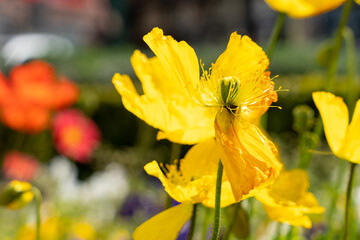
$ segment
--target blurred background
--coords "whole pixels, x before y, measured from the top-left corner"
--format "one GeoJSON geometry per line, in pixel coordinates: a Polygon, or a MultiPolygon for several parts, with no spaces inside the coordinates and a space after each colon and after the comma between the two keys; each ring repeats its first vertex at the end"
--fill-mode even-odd
{"type": "MultiPolygon", "coordinates": [[[[0,162],[4,162],[5,155],[14,149],[36,157],[41,169],[31,181],[38,185],[44,195],[47,220],[56,228],[63,229],[66,224],[66,230],[83,237],[63,239],[129,239],[133,229],[143,221],[161,210],[166,196],[159,181],[145,174],[142,167],[153,159],[166,163],[171,156],[171,143],[165,140],[156,142],[156,130],[135,117],[122,106],[121,98],[110,81],[114,73],[129,74],[141,93],[141,87],[131,67],[130,57],[135,49],[140,49],[149,56],[153,55],[141,38],[154,27],[162,28],[166,35],[172,35],[177,41],[184,40],[194,48],[199,58],[209,66],[225,50],[230,34],[235,31],[242,35],[247,35],[265,49],[278,13],[274,11],[262,0],[151,0],[0,0],[0,69],[6,76],[17,65],[33,59],[45,60],[53,66],[57,74],[66,76],[76,84],[79,90],[79,96],[73,107],[81,111],[95,122],[101,133],[101,141],[86,163],[64,157],[53,145],[49,130],[34,134],[20,133],[3,125],[1,131],[0,162]],[[26,135],[27,140],[20,147],[10,143],[26,135]],[[93,235],[82,235],[77,233],[92,231],[93,235]],[[71,222],[84,223],[79,226],[71,222]]],[[[295,106],[306,103],[316,112],[311,97],[312,91],[324,89],[325,61],[319,52],[329,38],[333,35],[338,24],[342,7],[333,11],[314,17],[303,19],[286,18],[285,25],[270,64],[270,68],[276,84],[289,92],[279,92],[278,105],[283,109],[270,109],[268,121],[268,132],[279,146],[282,158],[287,168],[297,167],[299,135],[293,128],[294,122],[292,112],[295,106]]],[[[21,239],[23,228],[33,219],[31,206],[20,212],[0,211],[0,239],[21,239]]],[[[311,190],[318,189],[327,190],[336,177],[332,169],[339,164],[339,160],[331,156],[325,158],[315,155],[311,165],[311,190]]],[[[360,5],[354,5],[348,24],[353,31],[358,46],[360,38],[360,5]]],[[[346,69],[343,53],[340,58],[339,75],[335,94],[344,96],[346,90],[344,73],[346,69]]],[[[320,203],[328,204],[327,193],[317,195],[320,203]]],[[[181,146],[180,156],[184,155],[191,146],[181,146]]],[[[357,100],[360,96],[359,82],[357,77],[357,100]]],[[[318,148],[328,150],[326,142],[318,148]]],[[[324,231],[319,218],[320,226],[316,231],[324,231]]],[[[359,196],[360,191],[356,190],[355,195],[359,196]]],[[[8,179],[3,173],[2,179],[8,179]]],[[[258,229],[254,225],[252,231],[258,229]]]]}

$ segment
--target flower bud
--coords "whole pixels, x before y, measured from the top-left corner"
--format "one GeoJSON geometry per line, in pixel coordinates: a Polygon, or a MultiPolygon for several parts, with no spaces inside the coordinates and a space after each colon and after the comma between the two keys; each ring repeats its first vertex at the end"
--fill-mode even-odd
{"type": "Polygon", "coordinates": [[[3,206],[12,210],[21,208],[25,206],[32,201],[32,200],[34,196],[31,190],[32,187],[30,183],[15,180],[13,181],[12,181],[0,191],[0,206],[3,206]]]}
{"type": "Polygon", "coordinates": [[[306,105],[299,105],[294,108],[292,112],[293,118],[293,128],[296,132],[301,133],[308,131],[313,126],[314,120],[314,113],[313,109],[306,105]]]}

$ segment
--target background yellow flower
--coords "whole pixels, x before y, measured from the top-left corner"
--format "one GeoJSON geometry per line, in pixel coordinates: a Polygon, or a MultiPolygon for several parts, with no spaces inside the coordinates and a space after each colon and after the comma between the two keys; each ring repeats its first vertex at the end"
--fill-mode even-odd
{"type": "Polygon", "coordinates": [[[357,101],[351,123],[349,125],[349,116],[348,109],[342,98],[327,92],[313,92],[313,99],[319,111],[323,121],[325,134],[329,145],[333,153],[340,158],[359,164],[360,162],[360,100],[357,101]]]}
{"type": "Polygon", "coordinates": [[[304,18],[313,16],[318,15],[325,12],[330,11],[340,6],[346,0],[264,0],[268,5],[276,11],[285,13],[291,17],[296,18],[304,18]]]}
{"type": "Polygon", "coordinates": [[[311,229],[312,223],[307,214],[318,214],[324,212],[324,208],[319,205],[313,194],[307,191],[309,187],[309,181],[305,170],[295,169],[293,170],[282,172],[278,178],[274,180],[273,184],[269,185],[267,188],[259,189],[255,196],[263,205],[264,208],[270,219],[296,226],[302,226],[311,229]]]}

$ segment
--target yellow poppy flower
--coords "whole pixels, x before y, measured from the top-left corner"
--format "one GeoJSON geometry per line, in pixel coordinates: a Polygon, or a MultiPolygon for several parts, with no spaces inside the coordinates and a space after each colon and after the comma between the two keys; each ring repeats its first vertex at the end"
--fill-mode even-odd
{"type": "Polygon", "coordinates": [[[30,183],[16,180],[12,180],[0,193],[0,205],[13,210],[21,208],[25,206],[31,202],[34,196],[33,192],[31,190],[32,186],[30,183]]]}
{"type": "MultiPolygon", "coordinates": [[[[191,216],[192,210],[192,204],[201,203],[208,207],[214,208],[215,202],[215,187],[217,167],[219,159],[219,154],[216,147],[216,143],[213,138],[192,147],[186,155],[184,159],[181,160],[179,170],[177,164],[169,165],[161,168],[156,161],[146,164],[145,169],[148,174],[156,177],[161,181],[167,193],[174,199],[182,204],[178,205],[158,214],[138,227],[133,234],[134,240],[151,239],[164,239],[168,240],[175,239],[181,228],[191,216]]],[[[224,173],[223,179],[221,197],[221,207],[225,207],[231,204],[235,203],[230,184],[224,173]]],[[[255,193],[254,191],[242,198],[252,197],[255,193]]]]}
{"type": "MultiPolygon", "coordinates": [[[[62,239],[63,235],[64,235],[63,231],[64,228],[61,226],[60,219],[55,217],[51,217],[43,221],[41,228],[41,239],[51,240],[55,240],[62,239]]],[[[36,238],[36,233],[35,226],[33,225],[24,225],[18,232],[16,240],[35,240],[36,238]]]]}
{"type": "Polygon", "coordinates": [[[325,134],[329,145],[333,153],[340,158],[355,163],[360,164],[360,100],[357,101],[351,123],[349,125],[349,116],[348,109],[342,98],[327,92],[315,92],[312,94],[315,104],[319,111],[323,121],[325,134]]]}
{"type": "Polygon", "coordinates": [[[71,237],[72,239],[87,240],[91,240],[96,239],[96,232],[92,224],[86,221],[80,221],[76,223],[72,227],[71,237]]]}
{"type": "Polygon", "coordinates": [[[154,28],[150,33],[144,36],[144,40],[157,57],[148,59],[136,50],[131,60],[136,73],[141,80],[145,95],[139,96],[127,75],[114,74],[113,82],[122,97],[124,105],[127,109],[151,125],[161,130],[157,138],[166,138],[177,143],[196,143],[216,135],[221,159],[226,173],[230,181],[235,200],[239,201],[255,187],[272,177],[278,175],[282,165],[276,159],[276,148],[257,127],[254,123],[268,108],[270,104],[278,99],[268,71],[269,60],[263,50],[247,36],[242,37],[235,32],[231,34],[226,50],[219,57],[209,70],[204,70],[200,77],[199,62],[194,50],[184,41],[178,42],[170,36],[165,36],[160,28],[154,28]]]}
{"type": "Polygon", "coordinates": [[[291,17],[296,18],[305,18],[314,16],[326,12],[330,11],[338,7],[347,0],[315,0],[317,1],[311,0],[265,0],[266,3],[273,9],[279,12],[285,13],[291,17]]]}
{"type": "Polygon", "coordinates": [[[324,208],[319,205],[313,194],[307,191],[309,187],[309,183],[306,171],[298,169],[282,172],[278,178],[276,178],[272,184],[265,188],[259,189],[255,196],[262,204],[268,216],[273,220],[296,226],[300,226],[308,228],[311,228],[312,224],[311,219],[305,214],[319,214],[324,212],[324,208]]]}

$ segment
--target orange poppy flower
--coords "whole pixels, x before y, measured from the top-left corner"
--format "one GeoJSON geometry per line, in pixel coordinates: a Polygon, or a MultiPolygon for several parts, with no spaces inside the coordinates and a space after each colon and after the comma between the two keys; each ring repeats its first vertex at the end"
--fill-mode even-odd
{"type": "Polygon", "coordinates": [[[75,84],[63,77],[58,80],[52,66],[46,62],[37,60],[13,68],[10,73],[10,77],[9,81],[0,73],[0,95],[1,119],[5,125],[13,129],[24,132],[31,133],[39,132],[47,128],[49,121],[51,111],[60,109],[69,106],[75,102],[78,96],[78,90],[75,84]]]}

